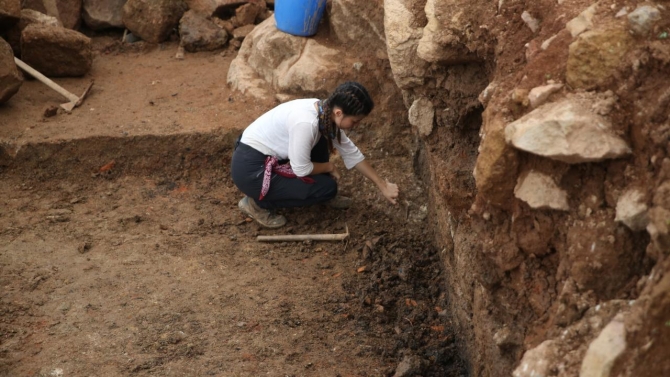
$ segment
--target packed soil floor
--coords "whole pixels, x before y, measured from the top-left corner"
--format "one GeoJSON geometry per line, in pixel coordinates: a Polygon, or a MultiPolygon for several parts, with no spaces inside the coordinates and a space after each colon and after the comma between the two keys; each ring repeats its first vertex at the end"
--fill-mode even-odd
{"type": "Polygon", "coordinates": [[[278,102],[252,100],[226,88],[226,74],[235,50],[188,54],[184,60],[173,59],[178,45],[173,42],[158,46],[120,45],[116,35],[94,38],[96,53],[92,72],[84,78],[55,80],[77,94],[92,80],[96,81],[85,103],[71,113],[46,117],[49,108],[65,100],[36,80],[27,80],[17,95],[0,108],[0,376],[393,376],[397,368],[411,367],[422,376],[467,376],[467,365],[459,358],[458,336],[451,328],[439,255],[427,226],[427,197],[414,172],[413,144],[410,129],[400,130],[390,139],[366,124],[350,135],[381,174],[398,184],[403,194],[398,206],[388,204],[371,184],[353,170],[342,175],[341,192],[356,199],[352,208],[341,211],[322,206],[282,211],[289,224],[275,231],[262,228],[236,208],[241,195],[228,176],[233,141],[247,124],[278,102]],[[348,233],[347,241],[266,243],[255,240],[258,235],[285,234],[348,233]]]}

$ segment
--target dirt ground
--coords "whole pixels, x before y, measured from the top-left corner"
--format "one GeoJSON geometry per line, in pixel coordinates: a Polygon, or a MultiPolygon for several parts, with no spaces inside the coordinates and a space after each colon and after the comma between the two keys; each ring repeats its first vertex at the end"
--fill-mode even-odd
{"type": "Polygon", "coordinates": [[[283,211],[290,223],[283,229],[266,231],[236,210],[240,195],[228,176],[232,141],[249,122],[276,103],[274,99],[255,101],[230,91],[224,81],[234,51],[187,54],[185,60],[174,60],[177,44],[119,46],[116,35],[94,37],[96,55],[91,73],[82,79],[57,79],[58,83],[77,94],[93,79],[93,90],[82,106],[71,113],[45,117],[45,109],[65,101],[38,81],[26,81],[17,95],[0,108],[0,139],[4,150],[0,155],[0,376],[392,376],[398,366],[412,366],[418,376],[460,376],[469,374],[458,353],[458,337],[452,330],[439,255],[427,227],[427,197],[414,173],[413,144],[409,128],[400,129],[390,143],[367,124],[351,135],[382,175],[399,184],[402,193],[401,204],[395,207],[384,202],[374,187],[355,171],[344,175],[340,190],[356,199],[353,207],[343,212],[323,207],[283,211]],[[351,237],[345,242],[260,243],[255,240],[260,234],[343,233],[348,229],[351,237]]]}

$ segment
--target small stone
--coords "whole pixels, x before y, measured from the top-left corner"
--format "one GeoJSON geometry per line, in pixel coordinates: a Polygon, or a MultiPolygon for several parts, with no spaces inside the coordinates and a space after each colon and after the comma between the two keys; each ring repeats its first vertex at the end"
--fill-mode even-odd
{"type": "Polygon", "coordinates": [[[539,21],[532,16],[529,12],[525,11],[524,11],[521,16],[522,19],[531,30],[534,34],[535,33],[539,30],[539,21]]]}
{"type": "Polygon", "coordinates": [[[414,375],[420,365],[420,361],[416,357],[412,356],[405,356],[402,360],[397,367],[395,372],[394,377],[409,377],[414,375]]]}
{"type": "Polygon", "coordinates": [[[597,4],[593,4],[573,19],[566,24],[566,28],[571,34],[573,38],[577,36],[583,32],[593,27],[592,19],[595,14],[597,4]]]}
{"type": "Polygon", "coordinates": [[[557,348],[556,342],[552,340],[547,340],[536,347],[527,351],[524,355],[518,366],[513,373],[513,377],[529,377],[548,376],[550,375],[551,367],[558,361],[557,348]]]}
{"type": "Polygon", "coordinates": [[[478,99],[483,106],[486,107],[492,96],[496,88],[496,83],[492,82],[479,94],[478,99]]]}
{"type": "Polygon", "coordinates": [[[92,245],[90,242],[85,242],[81,244],[80,244],[78,248],[78,252],[81,254],[83,254],[87,252],[91,249],[92,245]]]}
{"type": "Polygon", "coordinates": [[[175,54],[175,58],[179,60],[183,60],[184,58],[184,47],[180,45],[179,47],[178,45],[177,53],[175,54]]]}
{"type": "Polygon", "coordinates": [[[628,7],[623,7],[615,14],[615,18],[619,18],[624,16],[628,14],[628,7]]]}
{"type": "Polygon", "coordinates": [[[652,28],[655,22],[661,19],[660,11],[656,8],[648,5],[644,5],[637,8],[627,16],[629,23],[629,25],[633,33],[640,36],[647,36],[652,28]]]}
{"type": "Polygon", "coordinates": [[[642,231],[646,228],[649,221],[647,212],[648,208],[645,202],[644,194],[638,189],[633,189],[625,192],[620,196],[616,206],[616,216],[615,221],[621,222],[634,231],[642,231]]]}
{"type": "Polygon", "coordinates": [[[599,336],[589,345],[581,365],[580,377],[609,377],[613,365],[616,360],[626,349],[626,330],[623,321],[624,318],[622,314],[618,314],[601,332],[599,336]]]}
{"type": "Polygon", "coordinates": [[[526,89],[517,88],[512,91],[511,98],[512,101],[517,104],[525,107],[529,105],[529,99],[528,101],[529,91],[526,89]]]}
{"type": "Polygon", "coordinates": [[[493,339],[496,345],[500,348],[506,348],[512,346],[516,346],[520,344],[520,338],[517,333],[516,336],[509,328],[505,326],[499,330],[494,334],[493,339]]]}
{"type": "Polygon", "coordinates": [[[435,113],[433,105],[431,101],[424,97],[415,100],[409,110],[409,122],[419,130],[419,134],[423,136],[429,136],[433,129],[434,117],[435,113]]]}
{"type": "Polygon", "coordinates": [[[47,118],[52,117],[58,114],[58,111],[59,107],[55,105],[52,105],[48,107],[44,110],[43,117],[47,118]]]}
{"type": "Polygon", "coordinates": [[[528,99],[530,103],[531,108],[535,108],[539,106],[545,102],[550,95],[560,90],[564,86],[561,84],[551,84],[533,88],[528,95],[528,99]]]}
{"type": "Polygon", "coordinates": [[[559,34],[556,34],[543,42],[540,47],[542,51],[543,50],[547,50],[549,46],[558,35],[559,34]]]}
{"type": "Polygon", "coordinates": [[[515,197],[527,203],[531,208],[542,209],[569,210],[569,206],[567,198],[567,193],[556,185],[552,178],[541,173],[531,170],[527,174],[520,177],[514,191],[515,197]]]}
{"type": "Polygon", "coordinates": [[[256,25],[250,24],[243,26],[234,29],[233,33],[232,34],[234,39],[240,41],[244,40],[254,29],[256,25]]]}

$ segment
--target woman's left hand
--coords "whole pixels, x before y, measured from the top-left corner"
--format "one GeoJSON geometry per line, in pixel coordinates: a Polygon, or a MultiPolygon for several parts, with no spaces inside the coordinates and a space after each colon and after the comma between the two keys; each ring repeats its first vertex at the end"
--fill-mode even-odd
{"type": "Polygon", "coordinates": [[[339,181],[341,177],[336,167],[333,164],[333,168],[331,172],[330,173],[331,177],[337,182],[339,181]]]}

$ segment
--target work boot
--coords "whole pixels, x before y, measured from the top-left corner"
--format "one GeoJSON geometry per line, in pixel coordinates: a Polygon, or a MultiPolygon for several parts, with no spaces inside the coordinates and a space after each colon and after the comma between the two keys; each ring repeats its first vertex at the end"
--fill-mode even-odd
{"type": "Polygon", "coordinates": [[[333,198],[325,203],[332,208],[339,209],[348,209],[351,205],[353,201],[353,199],[345,196],[337,195],[333,198]]]}
{"type": "Polygon", "coordinates": [[[243,213],[255,220],[261,225],[268,228],[278,228],[284,226],[286,223],[286,219],[284,216],[275,214],[271,211],[267,209],[263,209],[258,206],[255,201],[246,196],[239,201],[238,206],[243,213]]]}

